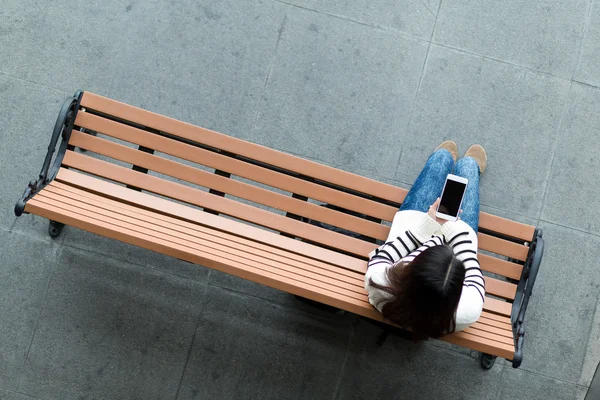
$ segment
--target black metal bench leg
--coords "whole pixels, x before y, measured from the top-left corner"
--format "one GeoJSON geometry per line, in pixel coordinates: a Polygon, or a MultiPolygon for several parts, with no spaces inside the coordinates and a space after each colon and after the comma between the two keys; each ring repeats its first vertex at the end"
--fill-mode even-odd
{"type": "Polygon", "coordinates": [[[81,128],[80,131],[84,133],[88,134],[92,136],[97,136],[97,132],[95,131],[90,130],[86,128],[81,128]]]}
{"type": "Polygon", "coordinates": [[[483,353],[481,353],[481,355],[480,359],[482,368],[487,369],[485,370],[491,369],[494,365],[497,357],[489,354],[483,353]]]}
{"type": "Polygon", "coordinates": [[[377,346],[382,346],[388,337],[389,335],[389,330],[384,328],[378,338],[376,342],[377,346]]]}
{"type": "Polygon", "coordinates": [[[58,237],[62,231],[64,224],[54,221],[50,220],[49,223],[48,232],[51,237],[54,238],[58,237]]]}
{"type": "MultiPolygon", "coordinates": [[[[88,134],[92,136],[97,136],[97,132],[95,131],[90,130],[85,128],[80,128],[80,130],[83,134],[84,133],[88,134]]],[[[80,148],[81,153],[82,152],[86,152],[88,150],[86,149],[80,148]]]]}

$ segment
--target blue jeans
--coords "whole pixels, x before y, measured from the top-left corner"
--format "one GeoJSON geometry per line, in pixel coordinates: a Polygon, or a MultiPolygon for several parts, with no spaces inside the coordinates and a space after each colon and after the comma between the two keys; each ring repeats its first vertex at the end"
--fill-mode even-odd
{"type": "Polygon", "coordinates": [[[417,179],[410,190],[400,208],[400,210],[417,210],[427,213],[430,207],[441,194],[444,186],[447,175],[451,173],[468,179],[468,183],[461,208],[463,212],[459,217],[477,232],[478,228],[480,200],[479,199],[479,167],[476,161],[471,157],[465,157],[459,160],[455,164],[450,152],[444,149],[439,149],[430,156],[417,179]]]}

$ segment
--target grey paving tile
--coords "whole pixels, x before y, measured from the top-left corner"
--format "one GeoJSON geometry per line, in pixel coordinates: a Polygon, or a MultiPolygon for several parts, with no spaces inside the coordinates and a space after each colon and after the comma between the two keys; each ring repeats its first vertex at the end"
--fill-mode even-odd
{"type": "Polygon", "coordinates": [[[404,183],[392,178],[386,178],[382,177],[384,178],[380,178],[380,181],[408,190],[410,189],[412,185],[410,184],[404,183]]]}
{"type": "Polygon", "coordinates": [[[580,378],[578,384],[585,386],[589,386],[600,363],[600,310],[597,303],[590,333],[588,338],[583,366],[580,378]]]}
{"type": "MultiPolygon", "coordinates": [[[[0,147],[0,159],[2,163],[0,170],[0,178],[2,182],[0,189],[0,226],[7,228],[13,225],[15,218],[13,211],[15,203],[22,195],[28,183],[37,177],[41,169],[56,119],[63,101],[68,97],[68,93],[59,91],[4,75],[0,75],[0,139],[3,143],[0,147]]],[[[30,221],[20,221],[15,230],[40,237],[47,237],[46,227],[30,221]]]]}
{"type": "Polygon", "coordinates": [[[493,207],[489,206],[485,204],[480,204],[480,211],[488,213],[497,216],[530,225],[537,226],[539,222],[538,219],[525,215],[520,214],[506,210],[493,207]]]}
{"type": "Polygon", "coordinates": [[[486,148],[488,155],[488,166],[481,180],[481,202],[485,205],[533,217],[539,215],[544,189],[544,183],[551,161],[549,156],[568,92],[569,82],[561,79],[531,72],[520,68],[437,46],[432,45],[413,113],[412,121],[404,138],[405,142],[396,177],[400,181],[413,183],[426,160],[439,143],[449,138],[456,141],[462,155],[472,143],[480,143],[486,148]]]}
{"type": "Polygon", "coordinates": [[[578,66],[573,79],[595,86],[600,86],[600,11],[600,3],[593,0],[587,29],[581,47],[581,53],[578,66]]]}
{"type": "Polygon", "coordinates": [[[139,247],[71,227],[65,227],[62,233],[63,239],[63,243],[68,246],[86,250],[99,254],[107,255],[113,258],[128,262],[144,267],[149,267],[170,273],[178,276],[192,279],[198,281],[207,281],[210,270],[200,265],[194,264],[139,247]]]}
{"type": "Polygon", "coordinates": [[[192,281],[153,271],[88,252],[66,247],[62,251],[51,281],[40,321],[27,362],[27,369],[20,383],[19,391],[35,396],[65,399],[94,398],[133,398],[156,399],[173,398],[178,387],[199,314],[202,309],[205,285],[192,281]]]}
{"type": "Polygon", "coordinates": [[[256,116],[256,106],[259,94],[263,90],[285,13],[285,5],[273,1],[261,0],[240,2],[236,0],[195,2],[191,1],[177,2],[177,8],[166,2],[155,1],[134,3],[127,16],[128,30],[120,42],[119,71],[116,75],[110,94],[113,98],[179,119],[228,134],[238,136],[249,130],[256,116]]]}
{"type": "Polygon", "coordinates": [[[397,399],[494,399],[498,390],[498,385],[503,367],[502,363],[497,363],[490,371],[483,370],[476,359],[421,343],[417,344],[399,338],[389,337],[381,348],[375,343],[380,330],[367,322],[361,321],[353,338],[348,359],[345,366],[338,399],[342,400],[374,398],[397,399]]]}
{"type": "Polygon", "coordinates": [[[357,24],[299,9],[292,8],[288,11],[287,19],[265,94],[251,138],[255,142],[330,163],[347,170],[391,178],[401,150],[405,129],[427,48],[426,43],[357,24]]]}
{"type": "Polygon", "coordinates": [[[0,400],[43,400],[43,399],[26,395],[21,393],[14,392],[2,389],[0,389],[0,400]]]}
{"type": "Polygon", "coordinates": [[[574,400],[580,388],[574,384],[538,375],[521,369],[514,369],[507,367],[504,371],[500,385],[500,392],[497,398],[499,400],[546,400],[550,399],[555,400],[574,400]]]}
{"type": "MultiPolygon", "coordinates": [[[[14,225],[13,223],[11,231],[25,235],[31,236],[48,242],[59,244],[63,242],[63,235],[56,238],[50,237],[48,233],[49,224],[48,220],[39,216],[31,214],[24,214],[20,217],[13,217],[14,225]]],[[[10,204],[7,206],[14,206],[14,204],[10,204]]]]}
{"type": "Polygon", "coordinates": [[[215,288],[209,287],[205,311],[201,318],[178,398],[185,399],[331,399],[334,393],[351,332],[352,324],[307,315],[303,313],[295,313],[264,301],[215,288]]]}
{"type": "Polygon", "coordinates": [[[592,211],[598,208],[600,204],[597,187],[594,183],[600,179],[600,173],[598,169],[600,162],[597,156],[600,145],[600,117],[596,114],[600,103],[600,90],[586,86],[574,83],[570,94],[568,109],[561,127],[555,157],[547,188],[543,211],[541,217],[545,220],[600,234],[600,216],[592,211]]]}
{"type": "Polygon", "coordinates": [[[596,265],[596,261],[600,255],[600,238],[591,235],[543,222],[539,225],[544,230],[545,248],[543,259],[525,320],[526,337],[524,347],[524,360],[521,368],[575,384],[579,383],[597,301],[600,294],[600,273],[596,265]],[[565,249],[578,249],[575,251],[565,251],[565,249]]]}
{"type": "Polygon", "coordinates": [[[58,247],[35,238],[8,232],[0,228],[0,318],[1,322],[0,327],[0,387],[12,390],[16,389],[19,377],[23,370],[25,359],[41,308],[51,269],[55,262],[57,255],[58,247]]]}
{"type": "MultiPolygon", "coordinates": [[[[470,349],[445,342],[440,340],[432,339],[427,342],[428,346],[436,347],[444,350],[449,351],[467,356],[472,358],[474,363],[479,363],[480,353],[476,351],[470,349]]],[[[502,363],[506,360],[502,359],[497,359],[496,363],[502,363]]]]}
{"type": "MultiPolygon", "coordinates": [[[[14,400],[44,400],[43,398],[39,397],[30,396],[22,393],[14,392],[16,393],[11,393],[12,397],[8,397],[7,399],[14,400]]],[[[2,399],[1,396],[0,399],[2,399]]]]}
{"type": "Polygon", "coordinates": [[[208,282],[212,285],[263,299],[282,304],[289,305],[293,305],[295,301],[293,296],[285,292],[249,281],[241,278],[217,271],[212,271],[208,282]]]}
{"type": "Polygon", "coordinates": [[[52,3],[51,8],[44,1],[32,1],[24,5],[17,1],[9,0],[3,2],[3,26],[0,37],[0,54],[10,55],[3,58],[0,72],[72,92],[78,89],[91,90],[101,94],[106,93],[115,70],[114,55],[117,49],[123,45],[123,35],[130,28],[119,16],[126,13],[126,2],[121,0],[110,0],[97,3],[83,3],[71,0],[60,0],[52,3]]]}
{"type": "Polygon", "coordinates": [[[389,0],[377,0],[373,1],[363,0],[349,2],[342,0],[319,1],[315,0],[282,0],[283,2],[311,9],[322,13],[326,13],[384,29],[395,30],[429,40],[431,36],[439,6],[440,0],[428,0],[424,1],[406,0],[397,1],[389,0]]]}
{"type": "Polygon", "coordinates": [[[574,71],[590,0],[576,0],[568,2],[557,0],[547,0],[523,3],[519,1],[497,2],[490,0],[484,0],[475,2],[447,1],[443,2],[440,8],[434,38],[435,42],[542,71],[570,79],[574,71]]]}
{"type": "Polygon", "coordinates": [[[15,395],[14,392],[13,392],[6,390],[0,388],[0,400],[13,400],[15,399],[15,395]]]}

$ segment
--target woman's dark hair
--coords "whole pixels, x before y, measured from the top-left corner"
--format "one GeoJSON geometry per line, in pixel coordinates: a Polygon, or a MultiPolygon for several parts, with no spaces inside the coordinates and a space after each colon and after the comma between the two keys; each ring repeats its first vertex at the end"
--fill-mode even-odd
{"type": "Polygon", "coordinates": [[[465,271],[463,263],[455,257],[452,248],[446,245],[438,245],[426,249],[409,263],[399,263],[388,269],[387,274],[388,286],[378,285],[371,280],[370,285],[389,293],[394,297],[382,307],[382,313],[385,318],[398,325],[412,330],[413,340],[421,340],[431,337],[436,338],[455,331],[455,313],[461,296],[465,271]]]}

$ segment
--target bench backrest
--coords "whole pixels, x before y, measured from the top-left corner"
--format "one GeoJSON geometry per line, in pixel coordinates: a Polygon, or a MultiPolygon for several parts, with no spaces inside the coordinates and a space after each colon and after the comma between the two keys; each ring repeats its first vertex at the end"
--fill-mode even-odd
{"type": "MultiPolygon", "coordinates": [[[[259,226],[289,236],[298,238],[352,257],[356,262],[349,263],[347,269],[365,273],[367,254],[388,237],[389,225],[407,192],[403,189],[205,129],[86,92],[81,101],[82,110],[78,113],[63,166],[77,170],[139,190],[259,226]],[[307,222],[316,221],[357,233],[355,238],[307,222]],[[98,132],[97,138],[79,130],[86,129],[98,132]],[[73,147],[88,150],[84,153],[74,151],[73,147]],[[325,203],[335,207],[322,207],[325,203]]],[[[509,317],[516,289],[535,229],[530,226],[481,212],[480,219],[479,248],[489,253],[479,255],[482,269],[487,272],[486,287],[488,295],[485,310],[509,317]]]]}

